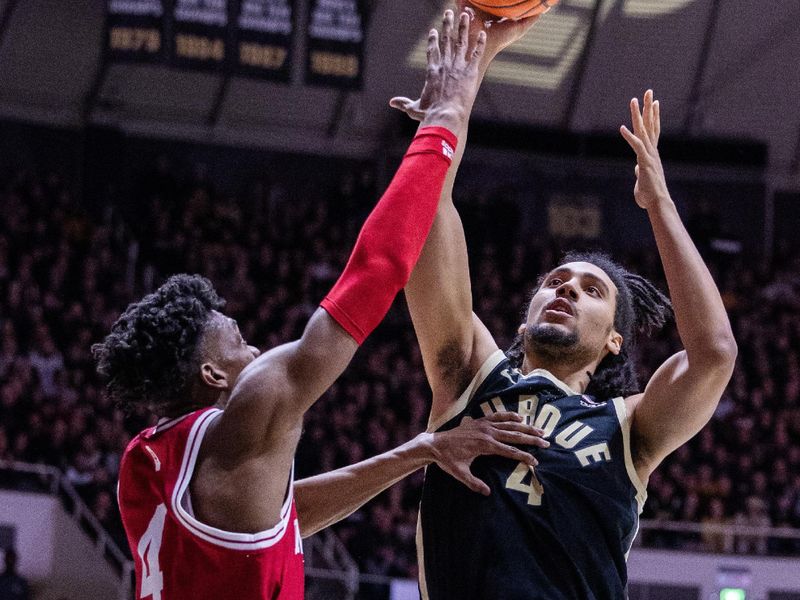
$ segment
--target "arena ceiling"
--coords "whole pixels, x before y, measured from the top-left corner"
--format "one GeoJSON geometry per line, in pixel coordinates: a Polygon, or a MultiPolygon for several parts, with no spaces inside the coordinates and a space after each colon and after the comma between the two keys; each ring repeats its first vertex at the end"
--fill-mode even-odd
{"type": "MultiPolygon", "coordinates": [[[[717,0],[561,0],[560,5],[544,16],[527,38],[510,49],[493,65],[474,112],[478,118],[581,132],[615,131],[626,118],[628,98],[652,86],[661,99],[665,132],[680,135],[764,140],[770,147],[770,175],[779,187],[800,188],[800,1],[737,2],[717,0]]],[[[365,155],[375,150],[395,120],[386,102],[393,94],[413,95],[422,81],[421,40],[441,9],[438,2],[375,0],[368,26],[364,90],[355,93],[301,85],[299,72],[290,85],[233,77],[220,95],[222,79],[220,75],[180,71],[158,66],[116,65],[100,69],[105,3],[101,0],[0,0],[0,117],[78,127],[87,122],[117,125],[136,133],[310,151],[365,155]]],[[[301,15],[305,0],[298,0],[301,15]]]]}

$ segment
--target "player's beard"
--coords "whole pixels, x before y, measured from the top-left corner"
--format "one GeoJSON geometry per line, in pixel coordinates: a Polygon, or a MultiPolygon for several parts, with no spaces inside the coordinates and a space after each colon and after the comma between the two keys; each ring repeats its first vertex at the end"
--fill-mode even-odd
{"type": "Polygon", "coordinates": [[[593,358],[594,352],[580,343],[580,336],[576,330],[569,331],[546,323],[532,325],[526,328],[524,334],[524,345],[525,353],[534,355],[544,360],[548,363],[565,364],[588,364],[593,358]]]}

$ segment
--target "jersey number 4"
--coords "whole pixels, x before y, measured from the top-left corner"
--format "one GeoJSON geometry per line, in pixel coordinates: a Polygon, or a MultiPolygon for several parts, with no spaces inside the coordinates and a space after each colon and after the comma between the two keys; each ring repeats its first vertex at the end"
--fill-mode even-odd
{"type": "Polygon", "coordinates": [[[520,462],[508,478],[505,485],[506,489],[522,492],[528,494],[527,503],[532,506],[541,506],[544,490],[542,485],[538,480],[532,467],[525,463],[520,462]],[[529,481],[526,484],[526,477],[529,481]]]}
{"type": "Polygon", "coordinates": [[[161,600],[161,593],[163,589],[163,575],[159,565],[159,555],[167,510],[163,503],[158,505],[152,518],[146,530],[140,539],[136,549],[142,564],[142,577],[139,598],[145,598],[152,596],[152,600],[161,600]]]}

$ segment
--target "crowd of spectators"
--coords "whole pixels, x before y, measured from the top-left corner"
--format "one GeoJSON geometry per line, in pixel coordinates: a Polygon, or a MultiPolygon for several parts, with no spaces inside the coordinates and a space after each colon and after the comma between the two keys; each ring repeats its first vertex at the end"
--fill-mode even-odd
{"type": "MultiPolygon", "coordinates": [[[[123,210],[92,214],[68,189],[57,174],[7,173],[0,183],[0,459],[50,464],[61,468],[103,524],[127,552],[114,495],[120,456],[131,436],[151,422],[147,414],[126,415],[105,398],[88,349],[105,334],[124,307],[173,272],[199,272],[210,278],[228,301],[227,312],[238,320],[244,338],[262,349],[295,338],[345,263],[359,227],[378,194],[371,170],[344,166],[337,178],[310,176],[300,191],[289,180],[257,178],[235,194],[218,192],[208,180],[183,175],[165,159],[138,178],[135,220],[123,210]]],[[[682,521],[800,527],[800,263],[787,255],[767,269],[743,259],[709,257],[731,316],[740,349],[737,370],[711,422],[696,438],[669,457],[651,478],[644,518],[682,521]]],[[[430,396],[410,322],[401,299],[357,355],[352,366],[308,414],[297,458],[299,477],[350,464],[403,443],[425,428],[430,396]]],[[[510,342],[537,276],[558,261],[558,244],[517,230],[514,202],[504,202],[502,217],[485,223],[480,216],[490,197],[479,190],[463,190],[463,209],[470,248],[476,311],[505,348],[510,342]]],[[[417,473],[389,490],[335,528],[364,572],[394,576],[416,576],[414,538],[422,473],[417,473]]],[[[713,532],[693,534],[647,534],[648,543],[719,552],[800,554],[796,543],[751,536],[728,536],[713,532]]],[[[674,327],[640,345],[642,380],[679,345],[674,327]]],[[[657,256],[647,250],[618,258],[664,287],[657,256]]]]}

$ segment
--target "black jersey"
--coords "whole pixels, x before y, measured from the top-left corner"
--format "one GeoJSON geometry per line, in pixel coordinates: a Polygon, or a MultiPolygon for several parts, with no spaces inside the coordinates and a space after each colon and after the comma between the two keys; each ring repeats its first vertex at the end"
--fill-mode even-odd
{"type": "Polygon", "coordinates": [[[471,491],[433,464],[426,470],[417,535],[421,596],[426,600],[615,600],[626,597],[627,574],[626,558],[638,528],[638,520],[647,492],[636,474],[630,452],[630,427],[623,399],[603,400],[575,393],[545,370],[537,370],[525,375],[513,368],[500,350],[488,359],[465,392],[439,423],[431,423],[430,431],[452,429],[467,417],[476,418],[503,410],[518,412],[529,423],[542,428],[551,446],[546,449],[528,447],[540,462],[536,468],[501,457],[482,456],[473,463],[472,471],[492,488],[488,498],[471,491]]]}

